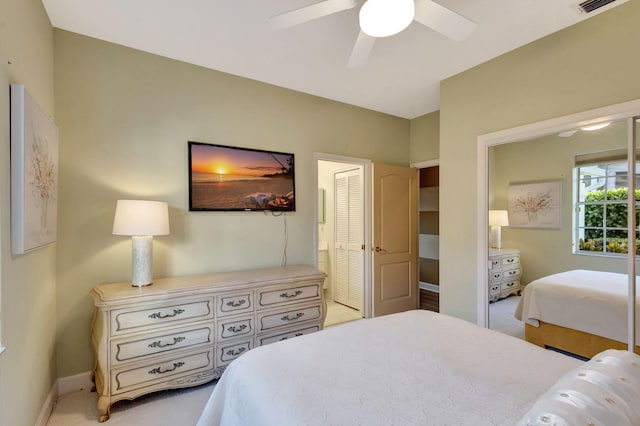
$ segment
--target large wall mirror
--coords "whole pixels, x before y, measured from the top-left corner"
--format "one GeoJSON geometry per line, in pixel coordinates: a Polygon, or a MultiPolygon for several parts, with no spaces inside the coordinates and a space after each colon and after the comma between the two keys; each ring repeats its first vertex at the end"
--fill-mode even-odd
{"type": "MultiPolygon", "coordinates": [[[[498,331],[540,344],[588,358],[601,348],[616,347],[616,342],[636,342],[629,333],[631,309],[627,297],[637,266],[628,252],[635,240],[629,238],[627,213],[640,199],[640,191],[629,201],[628,195],[640,185],[635,175],[640,159],[637,153],[633,162],[627,159],[638,144],[640,105],[637,101],[481,136],[479,140],[478,163],[479,200],[478,239],[478,322],[498,331]],[[610,306],[593,305],[593,299],[607,297],[596,293],[603,287],[612,292],[610,306]],[[588,348],[592,334],[607,338],[588,348]],[[568,339],[575,342],[578,348],[564,345],[568,339]],[[514,318],[516,310],[525,321],[514,318]]],[[[640,238],[636,222],[635,238],[640,238]]]]}

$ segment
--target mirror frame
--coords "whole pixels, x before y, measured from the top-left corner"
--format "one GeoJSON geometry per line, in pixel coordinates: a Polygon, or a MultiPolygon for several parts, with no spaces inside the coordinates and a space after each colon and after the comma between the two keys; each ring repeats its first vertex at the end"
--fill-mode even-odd
{"type": "MultiPolygon", "coordinates": [[[[489,327],[488,275],[488,224],[489,170],[489,148],[494,146],[525,141],[582,127],[604,121],[616,121],[640,116],[640,99],[599,108],[503,130],[478,136],[477,141],[477,237],[476,262],[478,279],[477,292],[477,324],[486,328],[489,327]]],[[[629,255],[628,270],[635,282],[635,258],[629,255]]],[[[629,307],[630,317],[635,317],[635,304],[630,302],[629,307]]],[[[630,344],[635,339],[635,335],[629,326],[630,344]]],[[[633,150],[634,138],[630,136],[628,144],[633,150]]],[[[630,289],[635,290],[634,286],[630,284],[630,289]]],[[[629,325],[635,324],[631,319],[629,325]]],[[[630,125],[634,130],[635,126],[630,125]]]]}

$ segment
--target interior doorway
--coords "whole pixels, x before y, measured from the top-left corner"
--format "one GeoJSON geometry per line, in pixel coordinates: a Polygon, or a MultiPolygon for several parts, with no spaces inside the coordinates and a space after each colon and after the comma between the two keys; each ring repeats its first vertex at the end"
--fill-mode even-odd
{"type": "Polygon", "coordinates": [[[370,310],[370,256],[366,249],[370,235],[370,209],[365,208],[369,197],[370,165],[369,161],[316,153],[318,193],[317,248],[318,267],[327,274],[324,290],[327,307],[327,318],[324,326],[329,326],[368,317],[370,310]]]}

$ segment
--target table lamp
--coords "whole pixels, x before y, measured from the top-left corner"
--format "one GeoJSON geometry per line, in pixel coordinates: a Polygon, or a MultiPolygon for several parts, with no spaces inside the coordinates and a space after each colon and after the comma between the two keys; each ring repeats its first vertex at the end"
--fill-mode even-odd
{"type": "Polygon", "coordinates": [[[490,247],[492,248],[501,249],[501,226],[509,226],[508,217],[508,212],[505,210],[490,210],[489,213],[490,239],[490,247]]]}
{"type": "Polygon", "coordinates": [[[169,235],[168,205],[166,202],[137,200],[117,200],[113,229],[113,235],[126,235],[132,237],[132,285],[140,287],[152,284],[152,265],[153,235],[169,235]]]}

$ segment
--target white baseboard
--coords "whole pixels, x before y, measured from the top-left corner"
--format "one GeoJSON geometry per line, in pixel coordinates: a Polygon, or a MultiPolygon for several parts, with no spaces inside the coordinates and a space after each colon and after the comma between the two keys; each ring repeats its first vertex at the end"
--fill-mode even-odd
{"type": "Polygon", "coordinates": [[[70,393],[93,387],[93,383],[91,380],[91,372],[86,372],[71,376],[57,379],[53,385],[45,401],[38,417],[35,423],[35,426],[46,426],[57,400],[61,396],[70,393]]]}
{"type": "Polygon", "coordinates": [[[53,410],[53,408],[58,397],[58,391],[57,380],[52,387],[45,401],[37,419],[34,426],[46,426],[49,418],[53,410]]]}
{"type": "Polygon", "coordinates": [[[65,377],[57,379],[58,396],[62,396],[66,394],[90,388],[94,385],[91,379],[91,372],[85,372],[70,376],[65,377]]]}

